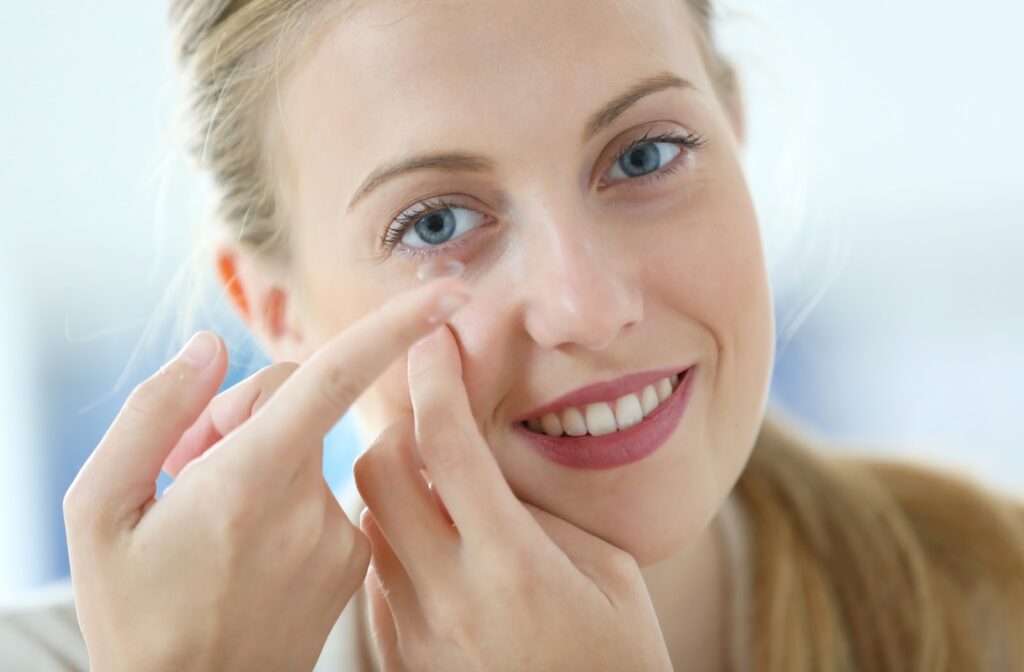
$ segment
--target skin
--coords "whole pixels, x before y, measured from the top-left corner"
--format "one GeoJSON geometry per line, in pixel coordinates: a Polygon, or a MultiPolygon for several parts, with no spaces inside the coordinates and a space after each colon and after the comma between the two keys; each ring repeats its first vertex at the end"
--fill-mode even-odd
{"type": "Polygon", "coordinates": [[[364,580],[372,544],[347,518],[322,477],[322,439],[368,382],[420,338],[435,329],[441,294],[466,289],[447,277],[393,299],[331,340],[302,366],[289,361],[268,366],[215,398],[228,366],[224,343],[210,331],[195,336],[178,356],[136,387],[64,496],[64,510],[76,610],[92,670],[311,670],[338,615],[364,580]],[[155,479],[162,468],[176,478],[159,500],[155,499],[155,479]]]}
{"type": "MultiPolygon", "coordinates": [[[[744,127],[738,101],[729,107],[716,97],[681,0],[522,2],[480,0],[471,3],[373,2],[318,32],[306,56],[280,84],[280,111],[269,124],[284,210],[293,229],[291,262],[285,269],[265,266],[227,242],[218,259],[238,283],[247,305],[241,312],[267,352],[276,360],[303,361],[322,344],[392,296],[417,284],[416,269],[426,258],[382,250],[378,239],[396,215],[442,196],[455,203],[454,214],[471,229],[437,256],[462,261],[475,299],[450,321],[472,420],[515,497],[635,557],[674,665],[690,670],[721,669],[724,643],[722,553],[714,519],[744,467],[764,416],[775,347],[771,297],[757,220],[740,163],[744,127]],[[654,455],[625,467],[598,471],[568,469],[544,460],[512,433],[512,418],[576,387],[642,370],[699,365],[690,405],[678,429],[654,455]],[[425,150],[461,150],[489,155],[498,167],[493,174],[421,170],[388,181],[346,213],[346,205],[368,173],[384,161],[425,150]],[[614,168],[623,146],[647,132],[700,132],[709,142],[696,150],[665,144],[658,170],[678,161],[678,170],[649,185],[614,168]],[[580,145],[581,128],[593,112],[637,80],[666,70],[694,83],[692,90],[665,90],[644,98],[588,142],[580,145]]],[[[398,357],[352,407],[364,436],[371,439],[413,411],[406,357],[398,357]]]]}

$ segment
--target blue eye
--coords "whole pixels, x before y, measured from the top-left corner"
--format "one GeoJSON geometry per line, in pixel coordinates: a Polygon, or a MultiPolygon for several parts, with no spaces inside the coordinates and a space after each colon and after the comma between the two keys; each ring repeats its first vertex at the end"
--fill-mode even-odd
{"type": "MultiPolygon", "coordinates": [[[[400,241],[411,255],[426,256],[449,251],[460,243],[452,241],[460,238],[483,223],[485,216],[474,210],[459,206],[442,198],[420,203],[411,210],[399,215],[380,237],[384,250],[393,250],[400,241]]],[[[666,133],[651,137],[647,134],[623,147],[610,173],[620,170],[626,181],[648,183],[662,178],[675,171],[678,166],[663,168],[684,150],[696,150],[707,143],[703,136],[687,133],[666,133]]]]}
{"type": "Polygon", "coordinates": [[[407,247],[417,249],[417,254],[423,254],[422,250],[443,245],[480,226],[483,222],[484,216],[474,210],[456,205],[443,199],[425,202],[411,210],[400,215],[386,233],[383,243],[389,248],[400,242],[407,247]]]}
{"type": "Polygon", "coordinates": [[[469,232],[479,224],[474,225],[472,220],[484,218],[481,214],[468,208],[461,208],[455,205],[447,205],[437,209],[433,210],[418,219],[412,225],[408,223],[401,238],[401,244],[416,248],[431,247],[444,244],[469,232]]]}
{"type": "Polygon", "coordinates": [[[667,142],[650,142],[641,145],[623,154],[613,166],[613,170],[618,169],[625,174],[621,177],[635,178],[650,174],[669,162],[683,151],[678,146],[667,142]]]}
{"type": "MultiPolygon", "coordinates": [[[[630,143],[622,150],[618,159],[612,167],[612,174],[618,169],[623,177],[630,181],[651,182],[651,178],[645,177],[655,174],[662,166],[666,165],[682,152],[684,147],[688,150],[694,150],[706,144],[706,140],[699,135],[683,134],[664,134],[652,137],[645,136],[630,143]]],[[[675,168],[670,168],[663,171],[665,174],[674,172],[675,168]]]]}

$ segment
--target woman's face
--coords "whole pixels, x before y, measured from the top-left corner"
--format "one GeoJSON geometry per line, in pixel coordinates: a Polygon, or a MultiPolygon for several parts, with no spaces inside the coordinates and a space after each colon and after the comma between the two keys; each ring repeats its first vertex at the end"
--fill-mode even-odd
{"type": "MultiPolygon", "coordinates": [[[[416,268],[427,259],[459,259],[476,298],[450,322],[461,352],[464,380],[479,427],[515,494],[630,552],[643,567],[679,549],[704,528],[735,483],[749,455],[764,413],[774,350],[774,324],[759,229],[738,157],[738,144],[728,115],[714,95],[682,0],[413,2],[371,2],[327,28],[280,88],[281,176],[286,211],[293,215],[294,282],[303,295],[303,331],[312,349],[396,293],[417,284],[416,268]],[[653,369],[697,367],[686,414],[659,450],[639,461],[609,469],[574,469],[548,460],[529,447],[514,424],[525,413],[579,387],[653,369]],[[383,167],[426,153],[478,155],[443,168],[439,163],[404,172],[363,190],[364,180],[383,167]],[[688,81],[692,86],[667,86],[600,113],[608,104],[644,81],[688,81]],[[627,143],[661,135],[698,137],[707,141],[697,148],[650,139],[624,154],[627,143]],[[403,213],[410,228],[398,231],[403,213]]],[[[372,386],[354,408],[362,430],[371,437],[411,408],[403,358],[372,386]]]]}

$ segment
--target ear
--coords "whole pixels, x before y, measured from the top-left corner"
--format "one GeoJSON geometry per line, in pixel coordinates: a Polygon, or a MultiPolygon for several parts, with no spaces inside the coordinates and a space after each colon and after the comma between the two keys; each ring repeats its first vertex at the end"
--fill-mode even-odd
{"type": "Polygon", "coordinates": [[[218,278],[231,305],[245,323],[266,355],[274,361],[304,361],[311,352],[310,345],[305,337],[300,313],[294,292],[290,290],[280,270],[261,260],[231,241],[225,241],[218,244],[213,254],[218,278]]]}

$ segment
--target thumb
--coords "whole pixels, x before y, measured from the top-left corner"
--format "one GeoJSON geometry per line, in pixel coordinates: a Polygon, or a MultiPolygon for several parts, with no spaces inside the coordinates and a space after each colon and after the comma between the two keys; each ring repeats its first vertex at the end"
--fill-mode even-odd
{"type": "Polygon", "coordinates": [[[226,371],[227,358],[221,339],[213,332],[203,331],[194,335],[178,355],[134,389],[97,447],[82,468],[65,497],[65,507],[79,503],[89,509],[91,515],[120,524],[129,519],[132,527],[155,494],[155,483],[162,464],[185,430],[192,425],[218,389],[226,371]]]}

